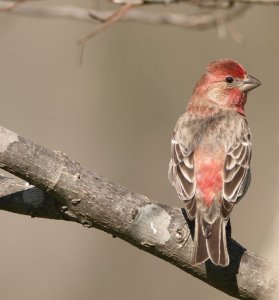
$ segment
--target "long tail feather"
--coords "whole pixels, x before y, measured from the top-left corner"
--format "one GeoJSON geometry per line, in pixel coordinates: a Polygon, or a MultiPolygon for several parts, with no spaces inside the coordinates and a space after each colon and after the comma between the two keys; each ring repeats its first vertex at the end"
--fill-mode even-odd
{"type": "Polygon", "coordinates": [[[192,263],[194,264],[198,264],[203,262],[207,260],[209,257],[206,245],[206,239],[203,234],[202,230],[201,217],[200,213],[197,211],[196,217],[195,220],[195,228],[194,243],[194,247],[192,259],[192,263]]]}
{"type": "Polygon", "coordinates": [[[194,247],[193,256],[192,260],[193,264],[198,264],[203,262],[210,258],[213,264],[223,266],[227,266],[229,263],[229,257],[227,249],[226,228],[226,221],[222,217],[218,217],[213,224],[209,224],[204,221],[202,215],[199,213],[197,213],[195,222],[195,226],[194,247]]]}

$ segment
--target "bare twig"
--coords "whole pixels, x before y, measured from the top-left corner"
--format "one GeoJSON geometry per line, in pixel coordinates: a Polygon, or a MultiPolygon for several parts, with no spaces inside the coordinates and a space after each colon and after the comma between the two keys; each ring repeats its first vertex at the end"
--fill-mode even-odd
{"type": "Polygon", "coordinates": [[[227,27],[233,38],[237,43],[241,44],[243,40],[243,38],[241,34],[235,27],[231,22],[226,23],[227,27]]]}
{"type": "Polygon", "coordinates": [[[191,265],[192,239],[189,237],[193,229],[193,225],[190,221],[186,222],[181,209],[169,207],[155,202],[145,196],[138,194],[84,169],[77,163],[70,160],[62,152],[53,152],[26,139],[0,126],[0,163],[2,168],[18,176],[39,187],[42,191],[34,187],[26,186],[26,182],[21,181],[15,182],[11,179],[0,178],[0,209],[41,217],[71,220],[82,224],[87,227],[94,227],[105,231],[128,242],[137,247],[169,262],[218,289],[238,299],[268,299],[275,289],[275,271],[271,264],[245,249],[229,237],[228,244],[231,264],[226,268],[216,267],[209,262],[196,266],[191,265]]]}
{"type": "Polygon", "coordinates": [[[135,6],[135,4],[131,3],[126,3],[117,10],[112,13],[106,20],[99,20],[104,22],[101,26],[92,32],[86,35],[80,39],[80,43],[83,44],[89,39],[90,39],[102,31],[106,30],[109,27],[117,21],[127,13],[131,8],[135,6]]]}
{"type": "Polygon", "coordinates": [[[103,24],[102,24],[96,29],[88,34],[87,34],[79,39],[79,42],[81,50],[81,64],[82,62],[83,54],[86,42],[98,34],[106,30],[123,17],[129,10],[135,6],[139,5],[138,4],[128,3],[126,3],[117,10],[112,13],[106,20],[105,19],[103,24]]]}

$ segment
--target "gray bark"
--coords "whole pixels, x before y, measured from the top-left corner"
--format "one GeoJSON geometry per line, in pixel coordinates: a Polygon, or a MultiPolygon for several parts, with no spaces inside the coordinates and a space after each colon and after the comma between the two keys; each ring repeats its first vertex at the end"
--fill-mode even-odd
{"type": "Polygon", "coordinates": [[[80,223],[84,226],[98,228],[124,240],[137,247],[167,261],[216,288],[238,299],[268,299],[274,291],[276,283],[276,269],[264,259],[250,252],[228,236],[228,245],[231,261],[227,268],[216,267],[210,262],[195,266],[191,265],[193,224],[185,219],[185,212],[179,208],[172,208],[153,201],[145,196],[129,190],[81,167],[78,163],[70,160],[67,156],[60,152],[54,152],[36,144],[0,126],[0,167],[38,187],[30,186],[24,181],[0,177],[0,209],[37,217],[74,221],[80,223]]]}

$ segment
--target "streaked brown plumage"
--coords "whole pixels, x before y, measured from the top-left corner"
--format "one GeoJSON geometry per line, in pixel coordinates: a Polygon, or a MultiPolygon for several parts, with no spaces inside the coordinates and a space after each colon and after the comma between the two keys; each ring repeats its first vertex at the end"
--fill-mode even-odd
{"type": "Polygon", "coordinates": [[[184,202],[189,219],[195,219],[195,226],[193,260],[193,264],[201,263],[210,258],[215,265],[225,266],[229,264],[229,257],[227,249],[226,226],[233,207],[245,194],[250,182],[251,134],[245,117],[244,108],[248,91],[260,85],[259,81],[248,75],[242,66],[233,60],[219,60],[207,65],[207,72],[196,85],[185,113],[179,118],[173,134],[171,146],[171,158],[169,166],[169,180],[176,190],[180,199],[184,202]]]}

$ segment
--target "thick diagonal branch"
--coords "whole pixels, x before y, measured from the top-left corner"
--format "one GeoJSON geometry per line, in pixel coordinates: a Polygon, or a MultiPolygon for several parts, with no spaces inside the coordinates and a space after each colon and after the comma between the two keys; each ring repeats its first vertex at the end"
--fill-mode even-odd
{"type": "Polygon", "coordinates": [[[193,245],[191,236],[192,224],[186,221],[181,209],[169,207],[153,201],[144,196],[129,190],[106,179],[84,169],[76,162],[70,160],[67,156],[60,152],[54,152],[36,144],[0,126],[0,167],[37,186],[38,188],[30,186],[25,181],[15,181],[14,179],[0,178],[0,209],[39,217],[70,220],[80,223],[87,227],[94,227],[105,231],[128,242],[137,247],[167,261],[218,289],[239,299],[268,299],[275,287],[275,271],[271,265],[263,259],[248,251],[232,239],[228,241],[231,262],[229,266],[225,268],[216,267],[209,262],[205,264],[196,266],[191,265],[191,254],[193,245]]]}

